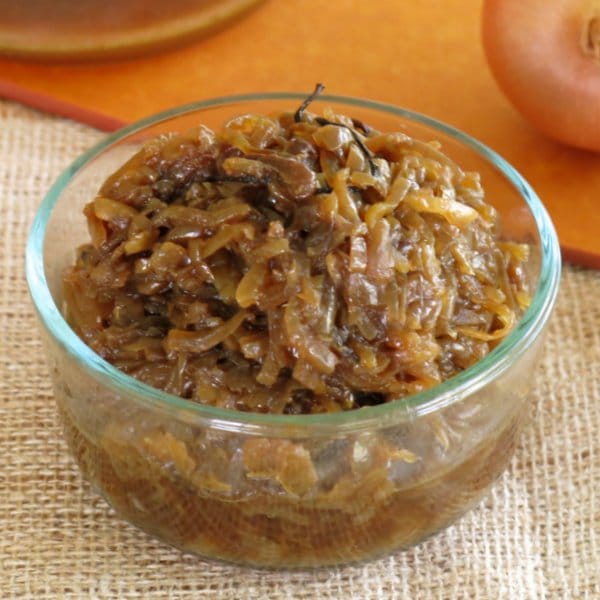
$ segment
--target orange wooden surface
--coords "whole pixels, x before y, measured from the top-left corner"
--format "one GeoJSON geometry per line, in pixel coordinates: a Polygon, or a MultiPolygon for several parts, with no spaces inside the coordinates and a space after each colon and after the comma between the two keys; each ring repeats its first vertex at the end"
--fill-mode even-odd
{"type": "Polygon", "coordinates": [[[600,197],[600,155],[570,149],[543,138],[511,108],[495,84],[485,62],[479,36],[479,15],[481,0],[430,0],[426,2],[323,0],[269,0],[241,20],[215,34],[186,47],[139,59],[89,65],[44,65],[0,59],[0,94],[108,129],[169,107],[208,97],[256,91],[311,91],[316,81],[325,82],[329,93],[366,97],[410,108],[447,122],[484,141],[517,167],[536,189],[553,217],[567,260],[600,268],[600,211],[596,208],[600,197]]]}

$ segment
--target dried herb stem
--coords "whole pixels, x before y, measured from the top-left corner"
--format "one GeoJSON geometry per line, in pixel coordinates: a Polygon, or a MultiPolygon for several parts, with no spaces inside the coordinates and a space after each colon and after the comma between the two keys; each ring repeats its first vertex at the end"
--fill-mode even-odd
{"type": "Polygon", "coordinates": [[[304,113],[307,108],[322,92],[326,88],[322,83],[317,83],[314,90],[302,103],[294,115],[295,122],[301,122],[303,119],[304,113]]]}

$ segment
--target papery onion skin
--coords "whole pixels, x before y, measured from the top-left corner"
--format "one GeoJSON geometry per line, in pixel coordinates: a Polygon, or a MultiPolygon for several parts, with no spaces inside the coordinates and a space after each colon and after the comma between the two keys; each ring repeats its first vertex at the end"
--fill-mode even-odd
{"type": "Polygon", "coordinates": [[[600,1],[591,0],[485,0],[482,11],[482,41],[488,63],[500,88],[518,111],[539,130],[550,138],[574,147],[600,152],[600,1]]]}

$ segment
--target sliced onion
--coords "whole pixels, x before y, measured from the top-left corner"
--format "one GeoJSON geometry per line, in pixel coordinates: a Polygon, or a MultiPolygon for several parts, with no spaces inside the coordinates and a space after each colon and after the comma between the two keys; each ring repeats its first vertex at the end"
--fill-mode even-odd
{"type": "Polygon", "coordinates": [[[184,331],[174,329],[170,330],[164,343],[166,353],[177,352],[203,353],[209,350],[218,344],[223,342],[228,336],[232,335],[249,316],[248,312],[241,310],[223,325],[204,331],[184,331]]]}

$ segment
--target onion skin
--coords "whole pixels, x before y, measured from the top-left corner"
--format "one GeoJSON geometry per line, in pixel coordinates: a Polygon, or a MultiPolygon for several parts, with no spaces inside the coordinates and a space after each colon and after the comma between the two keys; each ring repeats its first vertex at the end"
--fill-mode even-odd
{"type": "Polygon", "coordinates": [[[518,111],[548,137],[575,147],[600,152],[600,2],[595,0],[484,0],[482,14],[482,41],[488,63],[500,88],[518,111]]]}

